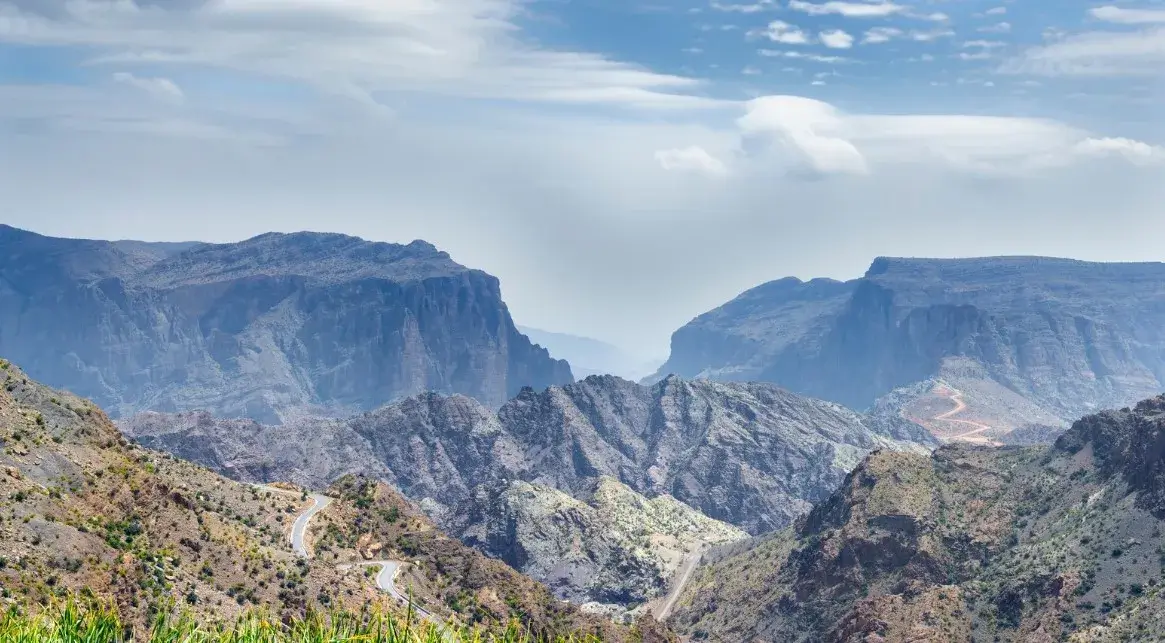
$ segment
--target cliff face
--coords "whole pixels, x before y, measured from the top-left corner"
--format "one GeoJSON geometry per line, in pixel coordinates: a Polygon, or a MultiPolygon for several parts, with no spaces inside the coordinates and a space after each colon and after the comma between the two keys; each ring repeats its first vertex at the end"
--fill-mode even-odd
{"type": "Polygon", "coordinates": [[[523,387],[570,383],[569,365],[555,360],[517,331],[501,298],[498,281],[488,274],[464,268],[424,241],[401,246],[330,234],[268,234],[235,244],[152,244],[54,239],[0,225],[0,350],[22,363],[36,377],[92,398],[119,416],[142,410],[175,411],[206,408],[220,415],[276,421],[289,409],[309,407],[333,413],[369,409],[427,390],[466,394],[496,408],[523,387]]]}
{"type": "Polygon", "coordinates": [[[681,598],[674,625],[704,641],[734,641],[1097,641],[1141,640],[1165,626],[1165,594],[1159,587],[1164,564],[1159,543],[1165,516],[1165,396],[1129,408],[1084,417],[1051,446],[995,449],[948,445],[928,457],[883,452],[869,456],[833,495],[789,529],[766,538],[711,553],[681,598]]]}
{"type": "Polygon", "coordinates": [[[725,379],[755,378],[778,383],[800,393],[835,400],[854,408],[866,408],[893,390],[933,378],[952,382],[974,369],[969,388],[991,382],[1031,403],[1036,410],[1003,424],[1047,423],[1049,415],[1062,421],[1099,408],[1124,405],[1160,391],[1165,384],[1165,264],[1101,264],[1058,259],[1009,257],[980,259],[877,259],[863,278],[850,283],[781,281],[761,287],[700,318],[674,334],[672,358],[660,371],[725,379]]]}
{"type": "Polygon", "coordinates": [[[468,397],[425,394],[345,420],[294,419],[279,427],[212,419],[208,416],[143,414],[122,422],[123,432],[145,445],[169,451],[246,480],[284,479],[318,487],[345,473],[368,473],[394,484],[452,533],[553,586],[559,596],[625,607],[659,595],[682,556],[705,544],[727,541],[744,532],[759,533],[783,527],[833,490],[869,451],[880,449],[926,454],[935,441],[920,427],[895,417],[885,419],[858,414],[836,404],[804,398],[770,385],[683,381],[673,376],[649,388],[611,376],[593,376],[580,382],[539,392],[527,388],[495,413],[468,397]],[[611,523],[623,514],[637,516],[611,523]]]}

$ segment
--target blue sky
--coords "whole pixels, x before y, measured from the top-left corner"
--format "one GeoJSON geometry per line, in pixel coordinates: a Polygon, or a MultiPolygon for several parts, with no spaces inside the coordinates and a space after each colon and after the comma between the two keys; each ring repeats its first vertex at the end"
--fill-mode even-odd
{"type": "Polygon", "coordinates": [[[598,337],[654,357],[665,353],[670,330],[749,287],[784,275],[854,277],[877,255],[943,256],[1045,254],[1104,260],[1157,260],[1165,216],[1165,8],[1160,1],[909,0],[633,1],[598,0],[0,0],[0,221],[52,234],[113,238],[233,240],[270,230],[324,229],[400,243],[424,237],[465,263],[498,275],[514,315],[526,325],[598,337]]]}
{"type": "MultiPolygon", "coordinates": [[[[921,3],[855,2],[675,2],[630,3],[607,0],[549,0],[528,5],[531,17],[522,21],[530,36],[551,46],[585,49],[645,65],[657,71],[706,79],[708,92],[728,98],[779,93],[799,93],[859,109],[881,109],[895,111],[958,110],[966,112],[1070,118],[1158,135],[1161,122],[1156,110],[1165,98],[1162,82],[1165,71],[1140,77],[1026,74],[1007,69],[1008,64],[1055,38],[1097,30],[1118,34],[1142,32],[1144,25],[1165,20],[1151,14],[1145,22],[1130,24],[1098,18],[1093,12],[1101,7],[1165,12],[1165,5],[1144,2],[1115,5],[1077,0],[1051,2],[971,0],[921,3]],[[874,6],[866,17],[854,17],[863,5],[874,6]],[[825,43],[822,34],[845,35],[825,43]]],[[[1165,60],[1159,53],[1155,61],[1165,70],[1165,60]]]]}

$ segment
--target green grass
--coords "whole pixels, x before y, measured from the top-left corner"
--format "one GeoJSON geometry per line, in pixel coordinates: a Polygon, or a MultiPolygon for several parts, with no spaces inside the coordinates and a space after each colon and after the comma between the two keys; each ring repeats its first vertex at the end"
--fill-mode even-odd
{"type": "Polygon", "coordinates": [[[0,643],[272,643],[601,643],[597,638],[586,636],[560,638],[549,641],[531,636],[516,622],[492,631],[480,629],[459,631],[416,620],[413,614],[403,616],[382,612],[362,614],[312,612],[305,617],[285,624],[258,611],[249,613],[230,626],[212,626],[201,623],[188,613],[160,617],[146,636],[135,637],[114,609],[97,604],[83,607],[71,599],[33,615],[13,607],[0,616],[0,643]]]}

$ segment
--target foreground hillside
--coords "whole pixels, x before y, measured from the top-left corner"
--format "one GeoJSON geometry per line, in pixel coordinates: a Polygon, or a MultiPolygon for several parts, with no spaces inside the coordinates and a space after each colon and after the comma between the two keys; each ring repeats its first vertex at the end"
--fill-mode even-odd
{"type": "Polygon", "coordinates": [[[274,427],[244,421],[218,420],[206,414],[144,414],[121,423],[126,434],[149,447],[167,451],[244,480],[288,479],[317,488],[346,473],[360,473],[389,480],[454,534],[552,586],[560,598],[627,607],[660,596],[684,558],[710,545],[782,527],[833,491],[866,454],[877,448],[927,453],[934,440],[920,427],[896,417],[878,418],[857,414],[836,404],[804,398],[766,384],[717,383],[669,378],[649,388],[611,376],[593,378],[540,392],[526,389],[495,413],[466,397],[427,394],[346,420],[301,420],[274,427]]]}
{"type": "Polygon", "coordinates": [[[1164,395],[1124,410],[1101,413],[1079,420],[1054,446],[994,449],[968,446],[944,447],[929,458],[911,454],[881,452],[870,456],[832,497],[818,505],[792,529],[710,555],[681,597],[673,624],[697,640],[790,642],[795,641],[1106,641],[1155,640],[1165,629],[1165,552],[1165,399],[1164,395]]]}
{"type": "Polygon", "coordinates": [[[365,560],[394,561],[401,567],[395,581],[437,618],[496,625],[517,618],[532,632],[550,634],[594,633],[606,640],[629,640],[633,633],[558,601],[545,587],[439,533],[432,523],[387,486],[351,477],[340,480],[327,493],[331,501],[311,518],[303,537],[309,556],[296,556],[288,542],[293,523],[318,501],[291,487],[258,487],[231,481],[198,466],[127,443],[101,411],[87,401],[40,386],[13,365],[0,360],[0,543],[0,584],[3,603],[30,608],[64,596],[91,596],[114,605],[123,620],[139,629],[176,604],[204,624],[229,623],[256,607],[285,620],[302,616],[310,609],[399,611],[397,601],[378,589],[374,567],[360,565],[365,560]]]}
{"type": "Polygon", "coordinates": [[[850,281],[784,279],[759,286],[717,309],[701,315],[673,334],[670,358],[658,373],[736,381],[767,380],[801,393],[864,409],[894,391],[902,412],[945,438],[971,437],[983,442],[1000,441],[1012,430],[1033,425],[1064,429],[1070,421],[1101,408],[1117,408],[1165,390],[1165,263],[1109,264],[1034,257],[996,257],[969,259],[877,258],[862,278],[850,281]]]}
{"type": "Polygon", "coordinates": [[[155,244],[50,238],[0,224],[0,351],[40,380],[90,398],[117,417],[144,410],[175,411],[206,408],[228,417],[249,417],[272,423],[299,408],[343,414],[367,410],[427,390],[465,394],[496,408],[526,385],[541,387],[573,381],[569,366],[533,344],[515,328],[494,276],[458,265],[447,254],[420,240],[406,245],[376,243],[337,234],[268,234],[231,244],[155,244]]]}

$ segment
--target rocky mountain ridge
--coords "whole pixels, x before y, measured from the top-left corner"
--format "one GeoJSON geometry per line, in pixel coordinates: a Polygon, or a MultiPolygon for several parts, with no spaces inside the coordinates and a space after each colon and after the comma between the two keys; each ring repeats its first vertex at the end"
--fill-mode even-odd
{"type": "Polygon", "coordinates": [[[316,233],[266,234],[235,244],[158,244],[51,238],[0,225],[0,349],[44,381],[92,398],[119,417],[146,410],[171,412],[205,408],[227,417],[249,417],[272,424],[297,411],[346,415],[429,390],[466,394],[496,408],[527,385],[541,387],[573,381],[569,366],[532,343],[517,330],[502,299],[497,278],[456,264],[447,254],[420,240],[406,245],[369,242],[345,235],[316,233]]]}
{"type": "Polygon", "coordinates": [[[384,479],[420,505],[446,529],[553,586],[559,596],[625,607],[659,595],[676,560],[667,552],[728,540],[726,524],[753,534],[783,527],[833,490],[869,451],[883,449],[927,453],[937,442],[923,429],[898,417],[862,416],[836,404],[803,398],[768,384],[690,382],[671,377],[649,388],[611,376],[594,376],[573,384],[538,392],[527,388],[495,413],[468,397],[425,394],[347,419],[306,419],[277,426],[216,420],[208,415],[142,415],[122,422],[124,433],[148,447],[169,451],[244,480],[286,479],[315,486],[345,473],[363,473],[384,479]],[[595,514],[597,487],[622,490],[619,504],[643,509],[662,502],[691,512],[673,511],[671,523],[693,525],[694,532],[680,537],[674,529],[650,521],[608,530],[611,509],[595,514]],[[639,552],[644,537],[658,543],[642,572],[597,584],[587,580],[596,564],[626,571],[619,561],[645,560],[639,552]],[[546,543],[518,537],[542,530],[546,543]],[[501,547],[498,533],[515,540],[501,547]]]}
{"type": "MultiPolygon", "coordinates": [[[[998,257],[971,259],[907,259],[883,257],[875,260],[863,278],[850,281],[782,279],[756,288],[697,318],[673,334],[671,358],[658,372],[723,380],[768,380],[794,391],[864,409],[892,392],[928,381],[946,385],[947,391],[924,390],[918,398],[941,414],[955,406],[941,399],[951,392],[982,393],[962,419],[991,425],[996,438],[1024,424],[1062,425],[1096,409],[1126,405],[1165,390],[1165,263],[1108,264],[1035,257],[998,257]]],[[[927,426],[946,438],[960,433],[945,422],[927,426]]]]}
{"type": "Polygon", "coordinates": [[[87,400],[42,386],[8,361],[0,359],[0,543],[0,606],[28,610],[68,597],[89,597],[113,606],[140,637],[157,613],[180,606],[202,623],[231,622],[247,609],[257,608],[274,618],[302,617],[310,610],[401,610],[395,599],[378,589],[363,567],[345,565],[371,556],[401,561],[398,582],[413,589],[415,599],[442,619],[493,624],[517,618],[534,633],[565,635],[592,633],[613,641],[669,640],[665,632],[654,638],[639,635],[659,628],[648,618],[640,634],[562,603],[536,582],[440,533],[429,519],[387,485],[346,476],[325,492],[336,499],[310,521],[304,537],[313,555],[297,557],[289,541],[293,522],[312,504],[306,491],[280,484],[288,493],[236,482],[185,461],[127,442],[100,409],[87,400]]]}
{"type": "Polygon", "coordinates": [[[1080,419],[1051,446],[991,448],[951,444],[928,457],[879,451],[862,463],[839,490],[789,529],[756,541],[710,554],[681,598],[672,624],[698,640],[744,642],[811,641],[1103,641],[1148,640],[1165,629],[1165,561],[1162,534],[1165,506],[1165,399],[1164,395],[1118,411],[1108,411],[1080,419]]]}

